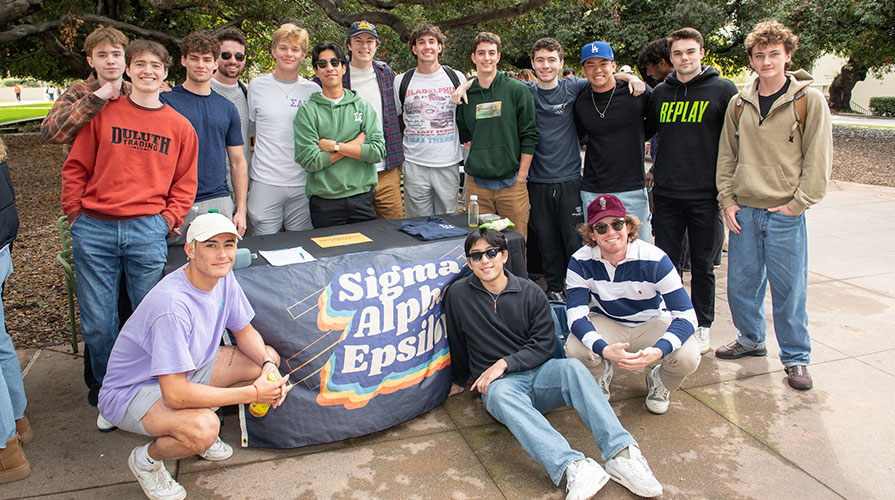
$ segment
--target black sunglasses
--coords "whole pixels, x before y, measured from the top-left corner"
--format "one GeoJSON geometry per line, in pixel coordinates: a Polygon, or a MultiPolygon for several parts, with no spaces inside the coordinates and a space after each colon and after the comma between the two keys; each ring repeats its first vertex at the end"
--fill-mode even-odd
{"type": "Polygon", "coordinates": [[[238,52],[234,54],[229,52],[221,52],[220,57],[225,60],[228,60],[232,58],[230,57],[235,57],[236,60],[241,62],[242,61],[247,57],[244,53],[238,52]]]}
{"type": "Polygon", "coordinates": [[[470,261],[477,262],[481,260],[483,256],[487,256],[489,260],[494,259],[502,251],[498,248],[491,248],[482,252],[472,252],[468,253],[467,257],[470,261]]]}
{"type": "Polygon", "coordinates": [[[593,224],[592,227],[597,233],[601,235],[606,234],[610,225],[614,231],[621,231],[625,227],[626,221],[623,219],[619,219],[614,221],[610,224],[602,223],[593,224]]]}
{"type": "Polygon", "coordinates": [[[320,69],[325,69],[329,63],[333,68],[337,68],[341,65],[342,61],[337,58],[332,58],[328,60],[323,59],[319,59],[313,63],[320,69]]]}

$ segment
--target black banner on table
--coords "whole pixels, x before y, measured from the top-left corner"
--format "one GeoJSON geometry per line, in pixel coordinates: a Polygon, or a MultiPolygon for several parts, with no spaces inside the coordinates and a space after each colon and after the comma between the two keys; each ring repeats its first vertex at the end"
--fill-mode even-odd
{"type": "Polygon", "coordinates": [[[266,266],[241,269],[235,274],[257,314],[252,323],[283,358],[280,369],[295,385],[281,406],[259,419],[241,407],[242,446],[288,448],[335,441],[379,431],[415,417],[439,405],[447,396],[451,384],[450,357],[441,304],[443,289],[459,275],[465,264],[462,240],[454,239],[409,247],[331,257],[313,262],[280,267],[266,266]]]}

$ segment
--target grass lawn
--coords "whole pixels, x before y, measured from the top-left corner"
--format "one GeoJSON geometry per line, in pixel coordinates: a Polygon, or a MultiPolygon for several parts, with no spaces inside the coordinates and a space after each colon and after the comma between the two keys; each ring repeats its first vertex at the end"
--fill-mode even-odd
{"type": "Polygon", "coordinates": [[[44,117],[50,110],[52,103],[42,103],[38,104],[26,104],[14,106],[4,106],[0,107],[0,124],[30,118],[44,117]]]}

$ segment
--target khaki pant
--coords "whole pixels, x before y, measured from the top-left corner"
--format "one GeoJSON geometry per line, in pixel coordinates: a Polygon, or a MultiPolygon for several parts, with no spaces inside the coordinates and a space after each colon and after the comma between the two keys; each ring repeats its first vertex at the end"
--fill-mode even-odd
{"type": "Polygon", "coordinates": [[[394,168],[389,170],[385,170],[378,173],[378,183],[374,192],[374,208],[378,219],[402,219],[404,208],[400,188],[401,176],[399,168],[394,168]]]}
{"type": "MultiPolygon", "coordinates": [[[[610,319],[601,314],[591,313],[589,318],[596,330],[608,344],[621,343],[630,343],[627,351],[633,353],[646,348],[654,346],[666,331],[671,321],[670,317],[666,316],[635,326],[628,326],[610,319]]],[[[692,336],[679,348],[661,360],[659,375],[663,384],[670,392],[680,387],[684,379],[698,368],[701,358],[696,341],[692,336]]],[[[566,357],[578,359],[589,369],[597,380],[604,371],[602,358],[582,344],[576,336],[570,334],[565,346],[566,357]]]]}
{"type": "Polygon", "coordinates": [[[479,214],[495,213],[501,217],[510,219],[514,224],[511,229],[520,234],[527,239],[527,235],[530,207],[529,197],[526,183],[517,182],[512,186],[498,190],[490,190],[478,186],[470,175],[467,174],[465,194],[468,207],[469,196],[474,195],[478,196],[479,214]]]}

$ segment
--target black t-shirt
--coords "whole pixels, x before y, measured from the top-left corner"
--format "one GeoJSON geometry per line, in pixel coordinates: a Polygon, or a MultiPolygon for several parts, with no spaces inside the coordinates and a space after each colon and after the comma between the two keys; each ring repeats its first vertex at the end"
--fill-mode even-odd
{"type": "Polygon", "coordinates": [[[790,80],[788,78],[785,83],[780,90],[769,96],[763,96],[759,94],[759,101],[760,111],[762,119],[766,117],[770,110],[773,104],[778,98],[786,93],[790,84],[790,80]]]}
{"type": "Polygon", "coordinates": [[[579,137],[586,137],[586,151],[581,190],[597,193],[623,192],[641,189],[645,186],[644,160],[645,144],[644,120],[652,90],[649,86],[644,93],[636,97],[630,94],[626,83],[617,80],[614,94],[610,91],[596,94],[591,88],[581,93],[575,102],[574,111],[579,137]]]}

